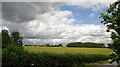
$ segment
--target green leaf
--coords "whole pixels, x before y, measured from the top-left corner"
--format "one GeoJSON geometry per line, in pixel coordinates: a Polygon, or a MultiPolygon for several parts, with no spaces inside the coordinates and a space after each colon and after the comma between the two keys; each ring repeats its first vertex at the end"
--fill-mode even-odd
{"type": "Polygon", "coordinates": [[[108,63],[112,63],[114,62],[110,59],[109,58],[108,63]]]}

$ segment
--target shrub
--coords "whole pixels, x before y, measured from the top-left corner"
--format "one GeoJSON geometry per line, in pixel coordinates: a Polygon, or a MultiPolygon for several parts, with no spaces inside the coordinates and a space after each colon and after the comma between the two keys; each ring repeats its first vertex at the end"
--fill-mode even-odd
{"type": "Polygon", "coordinates": [[[109,57],[106,55],[99,55],[93,54],[89,55],[81,54],[57,54],[51,53],[43,52],[38,54],[32,53],[30,54],[31,62],[30,64],[33,64],[33,67],[79,67],[79,66],[84,64],[85,63],[92,63],[104,60],[107,60],[109,57]]]}
{"type": "Polygon", "coordinates": [[[3,51],[2,54],[2,67],[25,67],[26,66],[27,67],[28,65],[28,59],[29,59],[28,55],[28,51],[24,50],[25,49],[19,46],[12,45],[8,45],[7,47],[2,50],[3,51]]]}

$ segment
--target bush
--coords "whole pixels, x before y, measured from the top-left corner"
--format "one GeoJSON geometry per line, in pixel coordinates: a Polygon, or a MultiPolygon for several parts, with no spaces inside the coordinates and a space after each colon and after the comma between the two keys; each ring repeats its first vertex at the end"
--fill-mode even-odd
{"type": "Polygon", "coordinates": [[[28,56],[28,51],[24,50],[25,49],[19,46],[12,45],[8,45],[7,47],[2,50],[3,51],[2,54],[2,67],[28,67],[26,66],[30,67],[27,65],[29,64],[28,61],[29,57],[28,56]]]}
{"type": "Polygon", "coordinates": [[[120,63],[118,63],[117,67],[120,67],[120,63]]]}
{"type": "Polygon", "coordinates": [[[107,60],[109,57],[105,55],[101,55],[91,54],[92,55],[79,54],[73,55],[75,54],[57,54],[51,53],[43,52],[38,54],[32,53],[30,54],[31,62],[30,64],[34,66],[32,67],[79,67],[79,66],[84,64],[85,63],[92,63],[104,60],[107,60]]]}

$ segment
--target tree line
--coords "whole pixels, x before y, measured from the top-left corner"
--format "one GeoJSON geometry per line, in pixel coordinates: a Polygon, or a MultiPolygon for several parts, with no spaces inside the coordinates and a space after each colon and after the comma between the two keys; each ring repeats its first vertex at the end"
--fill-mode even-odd
{"type": "Polygon", "coordinates": [[[64,45],[60,44],[56,45],[58,44],[54,45],[47,44],[39,45],[26,45],[28,44],[24,45],[25,46],[41,46],[52,47],[62,47],[64,45]]]}
{"type": "Polygon", "coordinates": [[[70,47],[84,47],[89,48],[87,47],[92,48],[101,48],[105,47],[105,44],[101,43],[97,43],[89,42],[81,43],[83,42],[71,42],[73,43],[69,43],[65,46],[70,47]]]}

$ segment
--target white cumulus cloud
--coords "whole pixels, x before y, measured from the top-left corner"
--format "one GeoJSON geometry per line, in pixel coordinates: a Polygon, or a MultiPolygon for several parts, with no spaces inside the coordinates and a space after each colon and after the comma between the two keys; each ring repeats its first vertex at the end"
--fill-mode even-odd
{"type": "Polygon", "coordinates": [[[15,31],[15,30],[20,32],[25,38],[24,39],[24,43],[27,44],[40,44],[38,45],[47,43],[54,44],[62,43],[77,42],[92,42],[103,43],[107,43],[111,41],[110,39],[109,41],[110,33],[106,33],[106,27],[102,25],[95,25],[91,24],[83,25],[72,25],[71,23],[75,21],[75,19],[71,18],[68,17],[71,16],[72,16],[72,12],[68,11],[55,11],[51,12],[52,11],[42,14],[38,15],[36,19],[36,20],[31,21],[26,23],[18,23],[20,24],[14,23],[7,23],[8,27],[10,31],[15,31]]]}
{"type": "Polygon", "coordinates": [[[84,8],[86,9],[91,8],[93,12],[94,10],[95,12],[102,9],[103,8],[109,7],[110,4],[116,2],[118,0],[96,0],[88,1],[90,0],[82,1],[81,0],[77,2],[68,2],[67,5],[77,6],[77,9],[84,8]]]}

